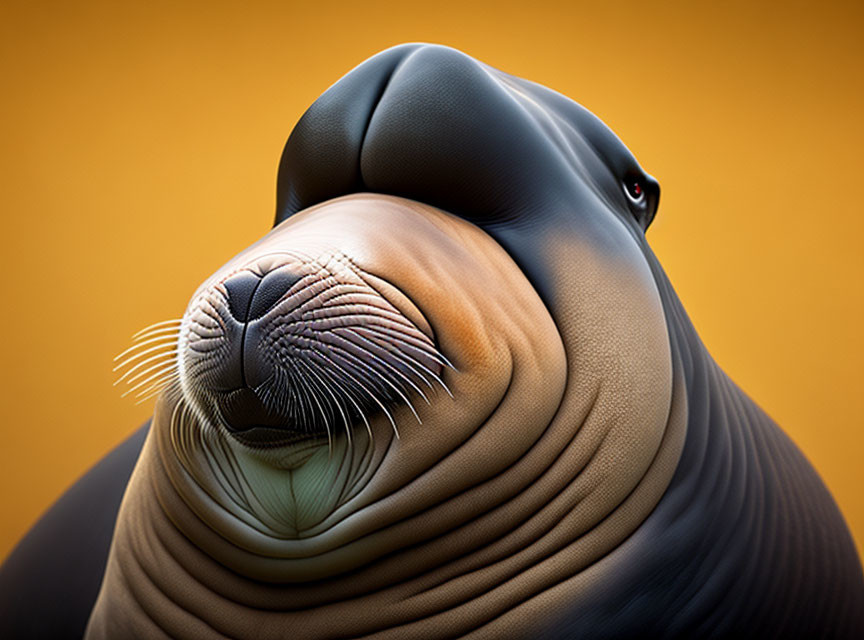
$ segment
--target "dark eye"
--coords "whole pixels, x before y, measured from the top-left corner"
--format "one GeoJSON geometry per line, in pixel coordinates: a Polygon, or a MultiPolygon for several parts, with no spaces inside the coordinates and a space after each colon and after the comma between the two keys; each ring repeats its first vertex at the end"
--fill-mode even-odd
{"type": "Polygon", "coordinates": [[[633,203],[641,204],[645,201],[645,190],[641,182],[635,178],[629,178],[624,182],[625,191],[630,199],[633,203]]]}

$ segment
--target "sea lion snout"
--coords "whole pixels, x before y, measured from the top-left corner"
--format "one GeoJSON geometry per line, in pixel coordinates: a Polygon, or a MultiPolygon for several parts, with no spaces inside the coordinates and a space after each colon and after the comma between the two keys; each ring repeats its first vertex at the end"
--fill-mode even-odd
{"type": "Polygon", "coordinates": [[[370,416],[401,404],[411,405],[413,395],[425,398],[445,362],[432,340],[372,285],[373,279],[336,251],[314,256],[296,253],[273,255],[269,252],[238,268],[227,267],[227,276],[218,277],[193,300],[184,319],[185,331],[181,332],[180,355],[188,393],[203,413],[246,446],[280,446],[300,439],[331,438],[338,429],[348,432],[367,423],[370,416]]]}

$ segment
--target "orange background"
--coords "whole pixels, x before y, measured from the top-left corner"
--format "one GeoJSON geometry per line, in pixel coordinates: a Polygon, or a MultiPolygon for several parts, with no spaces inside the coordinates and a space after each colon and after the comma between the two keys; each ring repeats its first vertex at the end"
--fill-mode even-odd
{"type": "Polygon", "coordinates": [[[861,5],[804,2],[640,3],[520,3],[435,2],[421,5],[357,1],[320,3],[4,2],[0,8],[2,264],[0,478],[0,558],[69,484],[145,419],[151,408],[122,400],[112,387],[111,360],[138,327],[180,315],[195,286],[222,263],[268,230],[273,216],[276,166],[284,140],[306,106],[350,68],[388,45],[417,40],[449,44],[506,71],[543,83],[581,102],[608,123],[663,185],[660,213],[648,236],[705,341],[721,365],[781,424],[811,459],[838,500],[861,547],[864,543],[862,358],[864,191],[860,154],[864,146],[864,95],[861,82],[864,45],[861,5]]]}

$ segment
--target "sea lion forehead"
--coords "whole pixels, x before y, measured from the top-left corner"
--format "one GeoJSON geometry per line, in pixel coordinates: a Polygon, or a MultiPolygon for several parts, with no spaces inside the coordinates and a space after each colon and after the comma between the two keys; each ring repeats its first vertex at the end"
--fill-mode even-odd
{"type": "Polygon", "coordinates": [[[540,85],[503,73],[449,47],[413,43],[386,50],[355,68],[323,94],[301,118],[286,144],[279,170],[277,223],[305,208],[334,197],[366,191],[397,195],[433,205],[487,227],[557,219],[563,212],[586,211],[599,206],[616,211],[630,224],[647,228],[656,209],[659,190],[654,179],[644,173],[629,150],[598,118],[572,100],[540,85]],[[637,179],[646,196],[640,210],[634,210],[625,193],[626,181],[637,179]]]}

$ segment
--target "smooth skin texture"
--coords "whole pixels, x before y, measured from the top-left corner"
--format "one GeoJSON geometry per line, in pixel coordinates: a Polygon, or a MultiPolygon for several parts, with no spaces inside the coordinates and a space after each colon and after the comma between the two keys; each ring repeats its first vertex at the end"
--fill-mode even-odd
{"type": "Polygon", "coordinates": [[[378,418],[366,446],[380,465],[345,501],[336,500],[320,531],[262,532],[262,515],[250,510],[254,526],[232,509],[226,485],[210,486],[192,447],[171,434],[185,429],[240,452],[234,436],[218,426],[172,419],[188,394],[164,396],[121,509],[105,582],[88,630],[92,638],[125,634],[209,637],[295,633],[299,637],[376,634],[382,637],[661,635],[852,637],[861,629],[864,594],[860,565],[842,518],[815,473],[773,423],[721,373],[702,346],[642,235],[656,212],[659,190],[614,135],[589,113],[548,89],[502,74],[448,48],[410,45],[383,52],[351,73],[310,108],[287,144],[280,172],[280,225],[240,261],[268,256],[268,243],[308,252],[338,250],[403,293],[422,313],[456,371],[444,373],[454,398],[437,398],[420,412],[425,424],[406,428],[397,442],[378,418]],[[501,353],[510,353],[509,382],[502,387],[501,353]]]}

